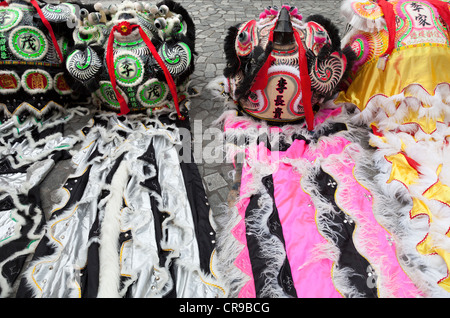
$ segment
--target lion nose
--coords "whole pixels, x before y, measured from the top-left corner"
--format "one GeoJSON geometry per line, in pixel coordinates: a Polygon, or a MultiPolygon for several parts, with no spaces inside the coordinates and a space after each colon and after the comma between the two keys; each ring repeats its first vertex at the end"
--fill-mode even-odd
{"type": "Polygon", "coordinates": [[[290,18],[290,15],[287,9],[283,7],[280,12],[276,25],[273,32],[273,40],[275,44],[280,45],[287,45],[295,43],[294,32],[290,18]]]}

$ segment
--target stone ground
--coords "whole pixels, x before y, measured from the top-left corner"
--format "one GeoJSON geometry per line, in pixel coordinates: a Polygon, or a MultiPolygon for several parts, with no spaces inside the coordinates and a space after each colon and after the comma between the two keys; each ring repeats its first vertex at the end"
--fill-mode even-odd
{"type": "MultiPolygon", "coordinates": [[[[223,50],[223,42],[229,27],[235,24],[258,18],[260,13],[268,6],[281,6],[285,1],[253,0],[178,0],[188,11],[195,22],[197,34],[196,45],[196,50],[198,54],[196,58],[196,69],[192,77],[192,86],[198,89],[201,93],[193,99],[190,114],[193,131],[203,132],[210,127],[211,123],[223,113],[223,103],[219,100],[214,100],[211,94],[206,87],[212,80],[221,75],[225,65],[223,50]]],[[[201,150],[212,142],[196,134],[194,138],[194,156],[197,162],[213,212],[225,203],[233,183],[230,173],[234,168],[230,163],[214,163],[206,162],[201,150]]],[[[304,18],[314,14],[320,14],[332,20],[340,30],[343,37],[345,22],[339,11],[341,4],[340,0],[297,0],[289,3],[298,7],[304,18]]],[[[56,166],[43,183],[41,191],[44,199],[44,209],[48,214],[53,204],[52,191],[62,185],[67,177],[71,173],[70,162],[62,162],[56,166]]],[[[68,129],[71,131],[79,129],[84,121],[75,121],[70,123],[68,129]]],[[[92,4],[98,1],[83,0],[92,4]]]]}

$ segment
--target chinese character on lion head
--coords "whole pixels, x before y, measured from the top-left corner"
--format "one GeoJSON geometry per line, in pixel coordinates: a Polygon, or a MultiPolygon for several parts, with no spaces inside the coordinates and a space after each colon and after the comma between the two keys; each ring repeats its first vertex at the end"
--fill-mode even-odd
{"type": "Polygon", "coordinates": [[[225,43],[225,54],[228,66],[224,69],[225,83],[225,90],[244,113],[272,124],[294,123],[305,119],[309,130],[313,130],[314,109],[320,102],[334,94],[353,59],[351,50],[342,51],[338,30],[329,20],[320,15],[311,16],[304,20],[295,6],[283,5],[280,10],[276,7],[269,7],[260,15],[259,20],[251,20],[229,28],[225,43]]]}

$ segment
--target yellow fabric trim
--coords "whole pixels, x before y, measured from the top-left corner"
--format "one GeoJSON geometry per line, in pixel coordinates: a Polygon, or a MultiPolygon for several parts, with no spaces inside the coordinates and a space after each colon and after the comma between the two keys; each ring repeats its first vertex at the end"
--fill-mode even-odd
{"type": "MultiPolygon", "coordinates": [[[[423,255],[431,255],[436,254],[443,258],[443,259],[446,264],[448,270],[450,267],[450,253],[441,248],[436,248],[432,242],[432,241],[429,235],[427,235],[427,237],[421,242],[416,247],[419,253],[423,255]]],[[[439,281],[438,284],[440,287],[449,292],[450,292],[450,277],[448,274],[447,276],[439,281]]],[[[448,237],[448,232],[447,235],[448,237]]]]}
{"type": "Polygon", "coordinates": [[[420,254],[425,255],[431,255],[436,253],[436,252],[433,246],[431,239],[429,235],[427,235],[424,240],[421,241],[416,247],[417,250],[420,254]]]}
{"type": "Polygon", "coordinates": [[[441,202],[447,205],[450,205],[450,187],[438,181],[427,190],[425,192],[423,195],[426,198],[432,200],[436,200],[441,202]]]}
{"type": "Polygon", "coordinates": [[[390,56],[384,71],[377,68],[378,57],[368,62],[360,71],[346,92],[341,92],[335,101],[336,104],[347,102],[355,104],[361,111],[365,108],[372,97],[378,94],[384,95],[389,97],[401,93],[409,84],[420,84],[429,94],[434,95],[435,87],[439,84],[445,82],[450,83],[450,65],[450,47],[446,45],[434,44],[421,44],[419,45],[407,46],[396,49],[390,56]]]}
{"type": "Polygon", "coordinates": [[[388,161],[392,163],[392,167],[390,177],[387,183],[389,183],[395,180],[399,181],[406,186],[410,186],[412,184],[417,180],[419,176],[417,170],[410,166],[404,155],[400,153],[390,156],[385,157],[388,161]]]}
{"type": "Polygon", "coordinates": [[[420,200],[414,197],[413,198],[413,206],[410,212],[410,218],[413,218],[419,215],[427,215],[429,218],[429,222],[431,222],[433,221],[432,216],[432,214],[429,209],[427,204],[420,200]]]}
{"type": "Polygon", "coordinates": [[[405,119],[404,119],[402,124],[407,123],[417,123],[426,134],[431,134],[436,130],[437,126],[437,122],[443,122],[445,118],[445,114],[440,114],[438,118],[435,119],[427,117],[419,117],[419,111],[409,111],[405,119]]]}

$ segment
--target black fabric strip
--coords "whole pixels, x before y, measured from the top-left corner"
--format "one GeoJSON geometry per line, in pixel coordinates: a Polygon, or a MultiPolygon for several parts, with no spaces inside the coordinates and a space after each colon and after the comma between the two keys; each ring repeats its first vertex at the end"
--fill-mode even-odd
{"type": "MultiPolygon", "coordinates": [[[[40,183],[29,190],[27,194],[18,195],[19,202],[25,207],[25,210],[20,210],[16,206],[17,212],[22,217],[25,222],[21,227],[17,237],[6,242],[0,249],[0,262],[20,251],[25,251],[32,242],[29,238],[29,234],[38,235],[42,233],[46,222],[45,217],[42,211],[42,207],[40,193],[40,183]]],[[[12,285],[17,279],[22,270],[28,255],[28,252],[22,255],[15,257],[4,264],[2,268],[2,276],[12,285]]],[[[8,212],[15,206],[11,196],[7,196],[0,204],[0,209],[8,212]]],[[[67,151],[57,151],[51,154],[51,159],[56,163],[71,156],[67,151]]]]}
{"type": "MultiPolygon", "coordinates": [[[[261,298],[261,291],[267,284],[264,272],[268,268],[268,263],[265,257],[261,254],[262,244],[264,243],[249,232],[248,218],[254,218],[255,214],[259,213],[260,209],[259,200],[261,198],[261,194],[256,194],[251,197],[245,213],[246,225],[246,235],[249,253],[255,285],[256,297],[261,298]]],[[[274,199],[273,184],[273,179],[271,175],[263,178],[262,182],[266,188],[273,202],[271,215],[269,217],[267,225],[271,235],[276,236],[282,242],[283,246],[285,244],[280,221],[274,199]]],[[[278,277],[278,282],[288,296],[297,297],[296,291],[293,285],[293,281],[288,261],[286,256],[283,266],[279,269],[272,269],[275,270],[279,270],[278,277]]]]}
{"type": "Polygon", "coordinates": [[[215,247],[215,238],[216,234],[210,223],[209,218],[210,209],[204,187],[196,164],[181,162],[180,165],[183,175],[184,182],[192,214],[200,257],[200,266],[203,271],[211,275],[210,265],[209,267],[211,256],[215,247]]]}
{"type": "MultiPolygon", "coordinates": [[[[272,200],[273,204],[273,213],[269,216],[268,225],[271,234],[276,236],[282,243],[285,248],[285,242],[282,230],[282,227],[278,212],[276,205],[274,194],[274,185],[273,178],[271,175],[263,178],[262,181],[272,200]]],[[[283,289],[288,295],[293,297],[297,297],[297,294],[293,284],[293,280],[289,263],[288,259],[286,254],[285,260],[278,276],[278,281],[280,285],[283,289]]]]}
{"type": "Polygon", "coordinates": [[[112,179],[114,176],[119,166],[123,160],[125,155],[126,155],[126,152],[123,152],[116,160],[114,163],[114,164],[107,176],[105,180],[106,185],[111,185],[112,181],[112,179]]]}
{"type": "Polygon", "coordinates": [[[348,268],[352,270],[354,274],[348,278],[355,289],[365,297],[377,298],[377,288],[368,286],[367,282],[369,279],[368,273],[369,273],[370,264],[357,250],[354,244],[352,235],[355,229],[355,224],[346,219],[346,215],[337,205],[334,198],[337,187],[336,181],[329,175],[321,169],[316,177],[316,181],[318,185],[318,193],[334,207],[335,213],[323,214],[319,222],[325,222],[330,225],[330,229],[337,235],[329,235],[332,233],[325,233],[330,239],[335,238],[334,242],[341,252],[337,265],[339,269],[348,268]]]}
{"type": "Polygon", "coordinates": [[[86,170],[82,175],[74,177],[69,177],[64,185],[64,187],[70,192],[70,197],[65,206],[59,210],[54,211],[51,216],[51,218],[56,218],[67,209],[71,207],[82,198],[88,182],[90,173],[92,166],[88,166],[86,170]]]}
{"type": "MultiPolygon", "coordinates": [[[[96,298],[98,294],[100,261],[99,256],[99,251],[100,245],[98,239],[99,239],[101,231],[99,216],[99,212],[97,209],[95,220],[91,227],[89,234],[89,240],[92,241],[88,249],[87,262],[86,266],[80,271],[80,278],[81,298],[96,298]],[[98,240],[94,240],[95,238],[98,240]]],[[[107,190],[103,190],[98,198],[98,202],[99,202],[108,196],[110,192],[107,190]]]]}

